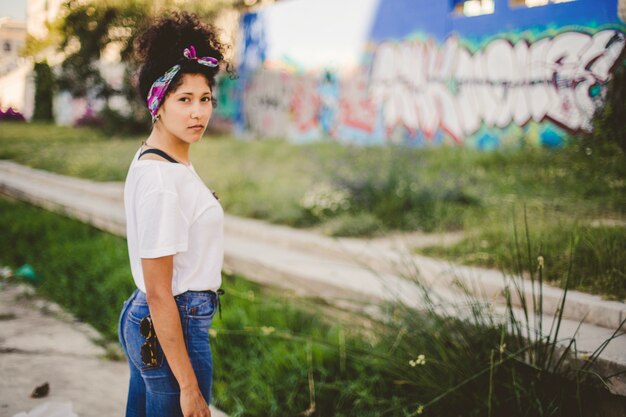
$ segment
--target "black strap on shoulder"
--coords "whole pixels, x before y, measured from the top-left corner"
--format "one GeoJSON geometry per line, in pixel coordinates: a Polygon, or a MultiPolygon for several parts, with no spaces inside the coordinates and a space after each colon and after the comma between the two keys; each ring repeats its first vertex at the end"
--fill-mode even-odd
{"type": "Polygon", "coordinates": [[[178,162],[166,153],[159,149],[158,149],[151,148],[144,151],[139,155],[138,160],[145,154],[149,153],[153,153],[158,155],[166,159],[171,162],[175,163],[179,163],[178,162]]]}

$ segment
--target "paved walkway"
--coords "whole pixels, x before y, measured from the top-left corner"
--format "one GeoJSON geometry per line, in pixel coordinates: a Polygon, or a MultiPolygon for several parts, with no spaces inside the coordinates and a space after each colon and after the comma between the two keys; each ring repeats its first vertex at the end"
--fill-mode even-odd
{"type": "MultiPolygon", "coordinates": [[[[459,285],[469,289],[476,295],[492,303],[497,311],[502,308],[504,280],[500,271],[468,267],[411,254],[414,235],[400,235],[379,239],[334,239],[309,231],[268,224],[262,221],[226,216],[226,241],[225,268],[244,275],[250,279],[295,290],[303,294],[325,297],[335,302],[371,306],[383,300],[399,298],[416,308],[420,307],[419,288],[411,281],[417,276],[429,286],[430,292],[449,302],[462,302],[465,298],[459,290],[459,285]]],[[[21,199],[86,221],[104,230],[124,236],[125,228],[123,201],[123,184],[116,182],[102,183],[67,177],[22,166],[9,161],[0,161],[0,191],[21,199]]],[[[626,303],[605,301],[598,297],[570,290],[564,312],[565,318],[560,335],[565,338],[576,334],[578,351],[593,352],[626,317],[626,303]]],[[[626,369],[626,336],[622,336],[610,342],[601,359],[618,371],[626,369]]],[[[549,323],[562,297],[562,290],[545,285],[543,293],[545,317],[543,321],[549,323]]],[[[614,382],[616,391],[626,394],[626,374],[614,382]]],[[[446,243],[458,238],[453,235],[442,235],[429,238],[446,243]]],[[[525,294],[531,296],[530,283],[525,282],[525,294]]]]}
{"type": "MultiPolygon", "coordinates": [[[[126,361],[115,361],[107,359],[105,349],[95,342],[101,337],[92,327],[76,320],[52,302],[35,297],[31,286],[0,283],[0,417],[10,417],[22,412],[27,412],[46,403],[69,403],[77,417],[119,417],[124,415],[129,376],[129,369],[126,361]],[[42,398],[30,398],[31,394],[35,388],[47,382],[49,386],[49,394],[42,398]]],[[[212,417],[228,417],[218,410],[213,410],[212,417]]]]}

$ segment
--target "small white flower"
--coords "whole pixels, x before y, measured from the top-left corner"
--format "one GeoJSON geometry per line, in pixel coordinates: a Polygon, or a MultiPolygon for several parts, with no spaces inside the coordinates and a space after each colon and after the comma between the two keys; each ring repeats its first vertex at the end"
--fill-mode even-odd
{"type": "Polygon", "coordinates": [[[350,194],[345,190],[337,188],[327,183],[318,183],[306,193],[300,203],[302,207],[311,211],[311,213],[317,217],[321,217],[329,212],[334,213],[340,210],[347,210],[350,206],[350,194]]]}
{"type": "Polygon", "coordinates": [[[416,360],[411,360],[409,361],[409,365],[412,367],[414,367],[418,365],[425,365],[426,361],[425,355],[421,354],[419,354],[416,360]]]}
{"type": "Polygon", "coordinates": [[[3,278],[8,278],[12,276],[12,272],[10,267],[5,267],[7,266],[0,268],[0,276],[3,278]]]}
{"type": "Polygon", "coordinates": [[[274,332],[275,330],[275,328],[270,326],[262,326],[261,329],[262,333],[266,336],[274,332]]]}

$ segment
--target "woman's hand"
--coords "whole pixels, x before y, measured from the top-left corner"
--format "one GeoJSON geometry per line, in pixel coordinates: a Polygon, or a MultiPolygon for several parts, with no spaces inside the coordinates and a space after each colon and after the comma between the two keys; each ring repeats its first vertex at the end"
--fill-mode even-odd
{"type": "Polygon", "coordinates": [[[181,408],[184,417],[211,417],[211,413],[209,407],[201,393],[197,387],[181,390],[180,401],[181,408]]]}

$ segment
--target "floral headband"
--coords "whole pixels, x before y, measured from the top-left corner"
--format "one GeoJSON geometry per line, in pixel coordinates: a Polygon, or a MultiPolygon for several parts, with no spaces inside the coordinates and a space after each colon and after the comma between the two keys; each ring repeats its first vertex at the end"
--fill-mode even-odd
{"type": "MultiPolygon", "coordinates": [[[[166,92],[172,80],[177,74],[181,67],[178,63],[166,71],[166,73],[155,81],[150,88],[147,100],[148,108],[151,115],[153,124],[158,119],[157,114],[166,92]]],[[[209,67],[218,67],[219,62],[216,58],[210,57],[197,57],[195,47],[191,44],[189,47],[184,49],[183,56],[189,60],[195,60],[199,64],[209,67]]]]}

